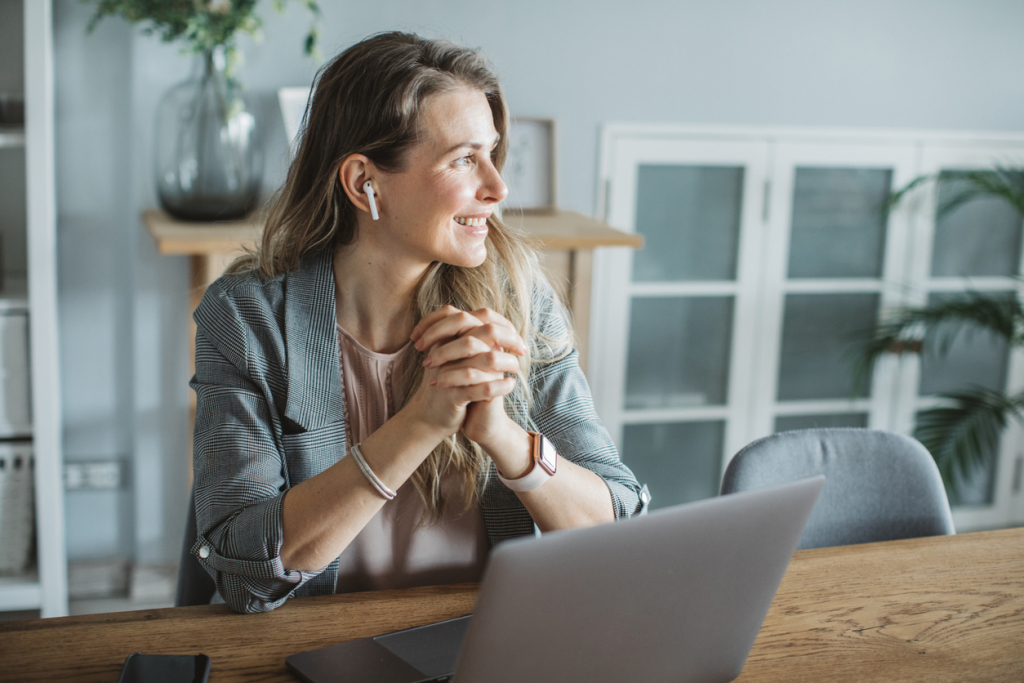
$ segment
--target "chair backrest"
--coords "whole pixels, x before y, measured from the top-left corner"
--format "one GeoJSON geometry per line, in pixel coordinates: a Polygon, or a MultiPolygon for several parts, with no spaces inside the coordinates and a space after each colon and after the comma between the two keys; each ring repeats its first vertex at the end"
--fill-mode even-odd
{"type": "Polygon", "coordinates": [[[195,512],[194,489],[189,500],[185,532],[179,568],[175,605],[176,607],[205,604],[209,604],[216,591],[216,586],[212,578],[203,568],[196,557],[190,551],[197,538],[197,526],[195,512]]]}
{"type": "Polygon", "coordinates": [[[751,443],[739,452],[728,465],[721,486],[722,494],[771,486],[820,474],[826,475],[826,483],[802,535],[798,548],[811,548],[955,533],[948,501],[940,474],[930,454],[919,442],[909,437],[878,430],[844,428],[840,429],[813,429],[778,433],[751,443]]]}

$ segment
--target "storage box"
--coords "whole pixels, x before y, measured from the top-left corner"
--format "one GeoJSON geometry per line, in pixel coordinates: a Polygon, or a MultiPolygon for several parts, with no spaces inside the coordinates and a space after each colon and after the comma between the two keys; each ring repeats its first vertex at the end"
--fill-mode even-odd
{"type": "Polygon", "coordinates": [[[15,438],[31,436],[31,424],[28,314],[24,312],[8,312],[0,315],[0,438],[15,438]]]}
{"type": "Polygon", "coordinates": [[[35,529],[34,486],[34,461],[31,443],[0,443],[0,574],[23,573],[33,562],[33,545],[35,529]]]}

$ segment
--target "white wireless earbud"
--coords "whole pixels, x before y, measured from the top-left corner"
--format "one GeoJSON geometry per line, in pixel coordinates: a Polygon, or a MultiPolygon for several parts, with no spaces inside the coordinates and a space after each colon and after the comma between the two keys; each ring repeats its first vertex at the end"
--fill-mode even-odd
{"type": "Polygon", "coordinates": [[[372,220],[379,220],[379,215],[375,197],[375,193],[371,181],[368,180],[364,183],[363,188],[367,195],[371,211],[372,220]]]}

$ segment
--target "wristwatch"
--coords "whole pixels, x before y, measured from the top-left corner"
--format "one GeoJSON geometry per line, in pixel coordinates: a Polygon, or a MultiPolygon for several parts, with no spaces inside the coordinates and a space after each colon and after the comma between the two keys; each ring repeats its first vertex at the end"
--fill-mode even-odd
{"type": "Polygon", "coordinates": [[[521,492],[530,491],[540,487],[556,473],[558,456],[556,450],[551,443],[544,435],[530,431],[528,434],[531,440],[531,453],[533,465],[526,475],[516,479],[507,479],[498,471],[498,478],[505,486],[514,491],[521,492]]]}

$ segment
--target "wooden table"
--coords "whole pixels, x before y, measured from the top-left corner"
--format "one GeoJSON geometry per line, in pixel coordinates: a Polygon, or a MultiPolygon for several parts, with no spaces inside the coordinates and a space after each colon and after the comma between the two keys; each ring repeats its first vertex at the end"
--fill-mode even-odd
{"type": "MultiPolygon", "coordinates": [[[[796,552],[739,681],[777,682],[808,681],[917,681],[930,683],[976,681],[1024,681],[1024,529],[1008,530],[796,552]]],[[[236,616],[224,605],[154,610],[0,623],[0,680],[37,681],[115,681],[125,656],[138,650],[153,653],[207,653],[214,662],[210,681],[295,681],[283,664],[288,654],[467,614],[473,610],[477,587],[468,585],[294,599],[272,613],[236,616]]]]}

